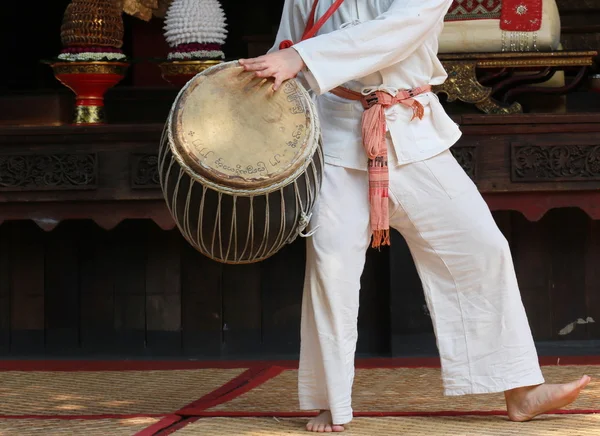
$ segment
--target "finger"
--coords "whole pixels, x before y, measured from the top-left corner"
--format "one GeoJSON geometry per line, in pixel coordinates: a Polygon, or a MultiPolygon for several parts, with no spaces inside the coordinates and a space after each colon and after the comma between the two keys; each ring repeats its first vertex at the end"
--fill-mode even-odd
{"type": "Polygon", "coordinates": [[[247,71],[257,71],[264,70],[270,68],[269,64],[264,62],[262,63],[248,64],[244,65],[244,69],[247,71]]]}
{"type": "Polygon", "coordinates": [[[266,66],[257,67],[246,70],[248,71],[252,71],[256,73],[257,75],[260,73],[270,72],[273,73],[277,70],[269,66],[265,65],[266,66]]]}
{"type": "Polygon", "coordinates": [[[255,72],[255,76],[258,77],[262,78],[275,77],[276,73],[277,75],[277,70],[272,68],[267,68],[267,69],[255,72]]]}
{"type": "Polygon", "coordinates": [[[248,59],[243,59],[239,61],[242,62],[243,60],[243,64],[249,64],[262,63],[266,61],[265,56],[260,56],[260,57],[248,59]]]}
{"type": "Polygon", "coordinates": [[[253,58],[249,59],[239,59],[238,61],[241,66],[253,65],[259,62],[264,62],[264,60],[259,61],[257,58],[253,58]]]}
{"type": "Polygon", "coordinates": [[[276,91],[280,88],[282,84],[285,79],[283,75],[279,74],[275,76],[275,82],[273,86],[273,90],[276,91]]]}

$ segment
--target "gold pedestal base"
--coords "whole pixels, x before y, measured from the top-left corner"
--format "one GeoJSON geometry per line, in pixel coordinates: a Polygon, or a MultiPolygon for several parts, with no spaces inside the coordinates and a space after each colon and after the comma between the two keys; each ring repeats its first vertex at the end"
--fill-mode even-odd
{"type": "Polygon", "coordinates": [[[73,124],[104,124],[106,120],[105,117],[105,110],[103,106],[76,106],[73,124]]]}

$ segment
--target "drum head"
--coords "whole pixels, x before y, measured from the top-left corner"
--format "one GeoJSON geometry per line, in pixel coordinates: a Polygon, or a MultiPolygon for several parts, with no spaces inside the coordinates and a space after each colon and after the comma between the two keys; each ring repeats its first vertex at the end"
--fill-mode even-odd
{"type": "Polygon", "coordinates": [[[238,188],[255,189],[285,180],[307,164],[317,146],[318,138],[314,135],[318,128],[308,94],[296,80],[287,81],[276,93],[272,89],[272,80],[255,78],[253,74],[244,71],[237,62],[229,62],[209,69],[199,74],[182,89],[174,105],[170,120],[171,132],[171,148],[176,158],[183,164],[190,176],[200,180],[204,178],[223,186],[238,188]]]}

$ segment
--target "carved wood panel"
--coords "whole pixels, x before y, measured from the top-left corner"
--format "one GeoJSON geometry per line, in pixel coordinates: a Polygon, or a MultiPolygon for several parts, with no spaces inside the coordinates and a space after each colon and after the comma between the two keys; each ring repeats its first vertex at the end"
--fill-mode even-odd
{"type": "Polygon", "coordinates": [[[477,148],[474,146],[455,146],[450,149],[455,158],[464,170],[475,183],[478,175],[477,166],[478,161],[477,156],[477,148]]]}
{"type": "Polygon", "coordinates": [[[160,184],[158,168],[158,154],[133,154],[131,161],[131,187],[134,189],[156,189],[160,188],[160,184]]]}
{"type": "Polygon", "coordinates": [[[6,154],[0,155],[0,191],[13,191],[68,190],[95,189],[97,184],[97,153],[61,153],[59,154],[6,154]]]}
{"type": "Polygon", "coordinates": [[[511,143],[512,154],[511,171],[511,178],[513,182],[546,182],[569,181],[595,181],[600,180],[600,144],[580,145],[551,144],[535,145],[516,143],[511,143]]]}

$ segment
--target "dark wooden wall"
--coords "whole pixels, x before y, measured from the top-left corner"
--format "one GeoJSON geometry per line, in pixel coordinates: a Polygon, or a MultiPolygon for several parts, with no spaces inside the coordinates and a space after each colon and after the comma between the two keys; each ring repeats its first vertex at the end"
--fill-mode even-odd
{"type": "MultiPolygon", "coordinates": [[[[177,230],[163,231],[152,221],[130,219],[111,231],[105,231],[91,221],[66,221],[50,232],[45,232],[31,221],[6,222],[0,228],[0,354],[79,354],[146,355],[158,356],[182,354],[201,357],[293,354],[297,351],[305,251],[302,241],[289,246],[273,258],[259,264],[240,266],[221,265],[199,254],[184,241],[177,230]]],[[[365,271],[362,326],[365,333],[362,350],[380,353],[389,350],[389,317],[386,313],[389,289],[389,272],[386,253],[372,253],[365,271]]]]}
{"type": "MultiPolygon", "coordinates": [[[[234,267],[217,264],[192,251],[175,230],[163,231],[151,220],[129,220],[106,232],[92,221],[65,221],[53,230],[46,233],[31,221],[8,221],[0,226],[0,356],[65,355],[234,357],[294,355],[298,349],[304,251],[301,240],[262,264],[234,267]]],[[[517,212],[496,212],[496,219],[511,244],[522,292],[536,340],[568,341],[582,339],[600,339],[600,326],[596,323],[578,325],[567,336],[559,333],[570,323],[590,317],[600,323],[600,221],[593,221],[579,209],[554,209],[538,222],[530,222],[517,212]]],[[[431,351],[431,324],[415,269],[401,238],[396,233],[392,250],[369,252],[361,298],[359,354],[384,355],[431,351]]],[[[59,30],[62,13],[69,0],[36,3],[10,2],[3,8],[0,44],[11,67],[0,69],[0,94],[53,88],[69,95],[38,60],[55,56],[60,48],[59,30]],[[23,43],[28,37],[36,41],[35,49],[23,43]]],[[[121,123],[162,122],[174,96],[153,64],[136,64],[131,73],[108,98],[108,112],[121,123]],[[159,94],[129,85],[166,87],[159,94]]],[[[225,50],[231,59],[248,55],[245,36],[271,34],[279,19],[282,0],[222,0],[231,30],[225,50]]],[[[597,49],[600,45],[600,0],[558,0],[563,22],[563,43],[566,49],[597,49]]],[[[82,151],[101,154],[100,176],[109,174],[108,167],[127,167],[128,140],[112,140],[122,134],[110,133],[97,150],[68,131],[52,134],[51,145],[62,153],[82,151]],[[105,162],[103,152],[111,154],[105,162]]],[[[164,56],[164,45],[153,45],[161,22],[146,23],[126,17],[125,52],[136,57],[164,56]]],[[[479,168],[490,174],[507,170],[510,153],[484,124],[465,145],[485,151],[495,147],[497,159],[482,158],[479,168]]],[[[564,128],[561,141],[569,145],[582,144],[589,149],[597,144],[596,136],[584,136],[564,128]]],[[[44,139],[37,144],[19,140],[9,144],[8,153],[39,151],[44,139]]],[[[84,201],[70,190],[64,196],[67,201],[84,201]]],[[[147,139],[142,150],[154,150],[156,139],[147,139]]],[[[90,198],[112,192],[103,185],[103,192],[91,190],[90,198]]],[[[125,175],[105,177],[111,187],[125,175]]],[[[485,176],[480,182],[489,190],[497,189],[485,176]]],[[[567,181],[571,186],[593,183],[594,177],[589,182],[567,181]]],[[[11,192],[6,195],[14,200],[22,194],[11,192]]],[[[32,201],[19,199],[31,210],[32,201]]],[[[141,133],[131,130],[130,137],[139,137],[141,133]]]]}
{"type": "Polygon", "coordinates": [[[566,50],[597,50],[600,46],[600,0],[557,0],[557,4],[561,15],[562,35],[562,44],[566,50]]]}
{"type": "MultiPolygon", "coordinates": [[[[29,221],[5,222],[0,228],[0,355],[73,355],[233,357],[258,356],[293,356],[298,351],[301,295],[304,270],[304,241],[298,241],[264,263],[242,266],[221,265],[202,256],[189,247],[176,230],[163,231],[151,221],[129,220],[106,232],[91,221],[66,221],[48,233],[29,221]]],[[[593,221],[577,208],[550,211],[540,222],[532,223],[516,212],[496,212],[495,218],[510,242],[523,297],[536,340],[600,339],[599,324],[577,325],[573,332],[563,336],[559,331],[572,322],[590,317],[600,322],[600,221],[593,221]]],[[[384,356],[428,351],[415,346],[414,336],[431,337],[432,326],[415,269],[399,235],[395,234],[392,248],[378,252],[370,250],[362,282],[359,353],[384,356]]]]}

